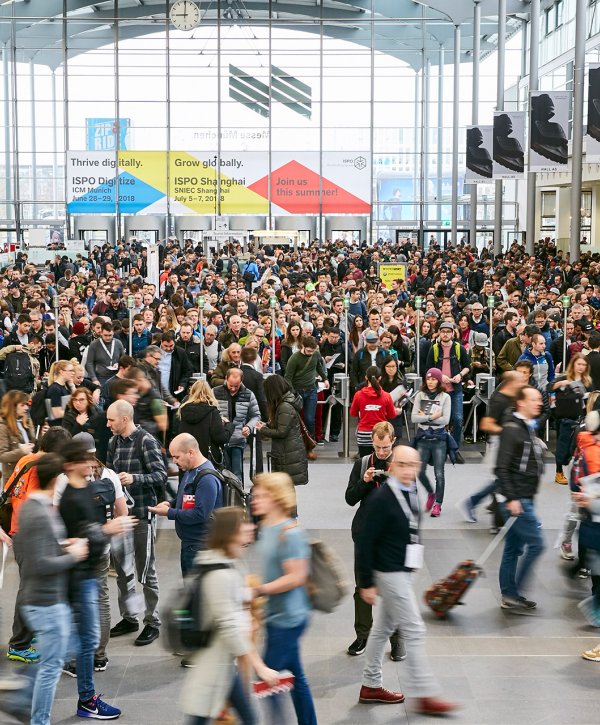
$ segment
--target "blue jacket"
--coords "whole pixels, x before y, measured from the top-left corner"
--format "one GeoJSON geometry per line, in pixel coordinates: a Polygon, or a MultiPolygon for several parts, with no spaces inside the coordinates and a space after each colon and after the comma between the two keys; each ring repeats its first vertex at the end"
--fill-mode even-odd
{"type": "Polygon", "coordinates": [[[545,391],[547,383],[553,382],[555,375],[555,370],[552,356],[546,350],[542,356],[537,357],[532,353],[530,349],[526,349],[524,353],[520,356],[519,360],[524,359],[530,361],[533,365],[533,376],[536,387],[542,391],[545,391]],[[544,381],[540,368],[545,360],[548,366],[548,371],[547,380],[544,381]]]}
{"type": "Polygon", "coordinates": [[[146,328],[143,333],[139,335],[133,330],[132,337],[132,353],[133,357],[142,357],[144,351],[150,344],[151,338],[146,328]]]}
{"type": "Polygon", "coordinates": [[[257,266],[255,262],[249,262],[244,265],[242,272],[242,276],[247,272],[251,273],[254,277],[254,281],[257,281],[259,277],[259,271],[257,266]]]}
{"type": "Polygon", "coordinates": [[[181,541],[187,544],[203,544],[207,529],[213,510],[223,505],[223,499],[221,483],[216,477],[208,474],[202,477],[197,486],[193,485],[198,473],[202,470],[214,470],[212,463],[208,460],[197,468],[185,473],[180,482],[176,500],[168,512],[168,519],[175,521],[176,532],[181,541]]]}

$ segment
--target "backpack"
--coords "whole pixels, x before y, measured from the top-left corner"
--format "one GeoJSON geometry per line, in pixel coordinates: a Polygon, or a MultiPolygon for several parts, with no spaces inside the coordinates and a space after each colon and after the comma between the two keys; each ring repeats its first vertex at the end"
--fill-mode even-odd
{"type": "Polygon", "coordinates": [[[199,564],[194,566],[194,570],[186,578],[182,586],[174,594],[165,608],[162,619],[169,649],[177,653],[190,653],[209,646],[214,635],[214,628],[202,629],[202,587],[204,575],[212,571],[233,568],[229,565],[224,563],[216,564],[199,564]]]}
{"type": "MultiPolygon", "coordinates": [[[[311,550],[309,572],[306,588],[312,608],[325,613],[332,613],[348,592],[348,585],[343,564],[336,552],[323,541],[314,539],[310,543],[311,550]]],[[[287,529],[294,528],[298,524],[292,524],[282,528],[282,538],[287,529]]]]}
{"type": "Polygon", "coordinates": [[[101,478],[90,482],[89,487],[93,499],[95,512],[97,516],[95,520],[99,523],[105,523],[114,517],[114,507],[116,496],[115,485],[109,478],[101,478]]]}
{"type": "Polygon", "coordinates": [[[31,393],[34,389],[35,382],[31,360],[28,352],[12,352],[7,356],[5,366],[4,378],[7,390],[16,390],[31,393]]]}
{"type": "MultiPolygon", "coordinates": [[[[434,364],[438,365],[437,364],[439,357],[440,346],[438,342],[433,345],[433,354],[434,364]]],[[[455,351],[457,359],[460,361],[460,343],[455,341],[455,351]]]]}
{"type": "Polygon", "coordinates": [[[47,416],[46,399],[47,387],[43,387],[34,394],[31,400],[30,413],[31,420],[36,427],[42,426],[46,420],[47,416]]]}
{"type": "Polygon", "coordinates": [[[584,394],[580,387],[567,386],[557,388],[555,392],[555,401],[554,414],[556,418],[567,418],[576,420],[584,414],[584,394]]]}
{"type": "Polygon", "coordinates": [[[207,469],[200,471],[194,482],[196,490],[202,478],[207,475],[213,475],[220,481],[222,490],[223,506],[228,507],[234,506],[239,507],[247,511],[250,495],[244,491],[243,484],[237,476],[230,471],[224,468],[218,468],[213,469],[207,469]]]}
{"type": "Polygon", "coordinates": [[[246,282],[254,282],[255,280],[255,276],[253,272],[248,269],[249,265],[250,264],[246,264],[243,270],[242,275],[242,279],[246,282]]]}

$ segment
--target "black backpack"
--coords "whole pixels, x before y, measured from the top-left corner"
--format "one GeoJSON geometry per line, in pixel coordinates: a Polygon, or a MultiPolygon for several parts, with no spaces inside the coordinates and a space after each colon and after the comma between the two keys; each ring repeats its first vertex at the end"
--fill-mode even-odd
{"type": "Polygon", "coordinates": [[[16,390],[30,393],[33,391],[35,382],[31,360],[28,353],[24,352],[11,352],[6,359],[4,377],[7,391],[12,390],[16,390]]]}
{"type": "Polygon", "coordinates": [[[183,586],[176,591],[163,612],[163,624],[169,650],[175,653],[191,653],[199,649],[208,647],[214,635],[214,628],[202,629],[202,584],[204,575],[212,571],[233,568],[229,565],[222,562],[212,564],[195,564],[193,571],[185,578],[183,586]]]}
{"type": "Polygon", "coordinates": [[[194,494],[203,476],[214,475],[221,483],[224,507],[241,507],[247,512],[250,495],[244,492],[243,484],[237,476],[227,469],[223,468],[216,469],[205,469],[199,472],[194,481],[194,494]]]}
{"type": "Polygon", "coordinates": [[[554,415],[556,419],[565,418],[576,420],[585,414],[585,400],[583,391],[580,386],[575,387],[568,385],[566,386],[557,388],[555,392],[555,402],[554,415]]]}
{"type": "Polygon", "coordinates": [[[114,507],[116,496],[115,485],[109,478],[101,478],[90,482],[89,488],[92,494],[97,522],[103,524],[110,520],[114,517],[114,507]]]}
{"type": "Polygon", "coordinates": [[[42,426],[46,420],[47,416],[46,398],[47,392],[47,387],[43,387],[33,395],[30,408],[30,416],[32,421],[35,426],[42,426]]]}

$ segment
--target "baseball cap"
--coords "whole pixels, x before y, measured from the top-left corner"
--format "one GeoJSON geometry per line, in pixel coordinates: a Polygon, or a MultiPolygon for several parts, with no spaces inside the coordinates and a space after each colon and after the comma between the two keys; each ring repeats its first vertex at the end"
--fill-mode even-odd
{"type": "Polygon", "coordinates": [[[481,347],[486,347],[489,341],[488,337],[485,333],[475,332],[473,337],[475,345],[481,347]]]}
{"type": "Polygon", "coordinates": [[[594,330],[594,326],[589,320],[585,320],[583,317],[580,322],[581,330],[584,332],[590,332],[594,330]]]}
{"type": "Polygon", "coordinates": [[[454,331],[454,326],[452,323],[448,322],[444,322],[440,325],[439,329],[441,330],[444,329],[448,329],[454,331]]]}
{"type": "Polygon", "coordinates": [[[85,445],[89,453],[96,453],[96,448],[95,441],[93,437],[90,433],[85,432],[81,432],[73,436],[73,440],[81,443],[85,445]]]}
{"type": "Polygon", "coordinates": [[[368,331],[365,335],[365,341],[368,342],[375,342],[379,340],[379,337],[377,333],[371,330],[372,331],[368,331]]]}
{"type": "Polygon", "coordinates": [[[557,287],[552,287],[548,290],[550,294],[551,293],[558,295],[560,294],[560,292],[557,287]]]}

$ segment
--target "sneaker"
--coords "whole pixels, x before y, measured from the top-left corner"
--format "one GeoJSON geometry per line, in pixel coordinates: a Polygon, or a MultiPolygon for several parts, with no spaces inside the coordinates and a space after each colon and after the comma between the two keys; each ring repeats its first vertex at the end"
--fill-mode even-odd
{"type": "Polygon", "coordinates": [[[425,511],[428,512],[431,510],[435,502],[435,493],[429,493],[427,497],[425,507],[425,511]]]}
{"type": "Polygon", "coordinates": [[[112,638],[139,631],[139,625],[137,622],[133,622],[123,619],[115,625],[110,631],[110,637],[112,638]]]}
{"type": "Polygon", "coordinates": [[[121,710],[110,705],[101,700],[99,695],[95,695],[91,700],[85,703],[80,700],[78,702],[76,715],[79,717],[103,720],[108,720],[120,718],[121,710]]]}
{"type": "Polygon", "coordinates": [[[108,657],[94,657],[94,672],[101,672],[106,671],[108,662],[108,657]]]}
{"type": "Polygon", "coordinates": [[[529,600],[521,596],[513,597],[507,596],[503,596],[501,602],[501,608],[505,610],[521,611],[534,609],[537,607],[537,603],[529,600]]]}
{"type": "Polygon", "coordinates": [[[431,511],[431,517],[439,517],[441,514],[441,510],[442,512],[441,506],[439,503],[435,503],[432,508],[431,511]]]}
{"type": "Polygon", "coordinates": [[[404,702],[405,698],[404,694],[400,692],[393,692],[382,687],[376,688],[367,687],[363,685],[361,688],[359,698],[359,702],[364,703],[373,703],[396,704],[404,702]]]}
{"type": "Polygon", "coordinates": [[[62,669],[63,674],[73,678],[77,678],[76,665],[70,662],[65,662],[62,669]]]}
{"type": "Polygon", "coordinates": [[[562,559],[570,561],[570,560],[574,560],[575,557],[572,551],[572,544],[569,542],[563,542],[560,546],[560,554],[562,559]]]}
{"type": "Polygon", "coordinates": [[[150,644],[156,640],[159,636],[159,629],[150,625],[146,625],[142,631],[139,636],[135,639],[134,644],[137,646],[146,646],[150,644]]]}
{"type": "Polygon", "coordinates": [[[588,651],[582,653],[582,658],[587,660],[596,662],[600,662],[600,645],[588,651]]]}
{"type": "Polygon", "coordinates": [[[593,596],[590,596],[577,605],[588,623],[592,626],[596,627],[600,627],[600,609],[596,604],[593,596]]]}
{"type": "Polygon", "coordinates": [[[517,598],[521,606],[526,609],[534,609],[537,607],[537,603],[535,601],[529,600],[522,596],[518,596],[517,598]]]}
{"type": "Polygon", "coordinates": [[[424,697],[418,699],[417,706],[416,708],[418,713],[426,715],[442,715],[456,710],[459,706],[455,703],[449,702],[437,697],[424,697]]]}
{"type": "Polygon", "coordinates": [[[458,503],[457,506],[458,510],[461,511],[465,520],[470,523],[476,523],[477,521],[475,509],[472,505],[471,499],[470,497],[458,503]]]}
{"type": "Polygon", "coordinates": [[[10,647],[7,652],[7,657],[9,660],[27,663],[35,663],[39,661],[40,657],[39,652],[30,646],[28,649],[18,650],[10,647]]]}
{"type": "Polygon", "coordinates": [[[560,485],[564,485],[568,484],[568,481],[563,472],[557,472],[555,476],[555,483],[560,485]]]}
{"type": "Polygon", "coordinates": [[[365,651],[367,643],[366,639],[357,638],[347,649],[347,653],[351,656],[357,656],[363,654],[365,651]]]}
{"type": "Polygon", "coordinates": [[[330,439],[329,437],[330,442],[338,442],[339,438],[339,436],[337,435],[330,435],[330,439]]]}
{"type": "Polygon", "coordinates": [[[402,640],[397,643],[392,644],[390,655],[390,659],[395,662],[399,662],[406,659],[406,652],[404,644],[402,640]]]}
{"type": "Polygon", "coordinates": [[[325,444],[324,440],[320,439],[321,440],[317,440],[316,443],[317,446],[324,446],[325,444]]]}
{"type": "Polygon", "coordinates": [[[190,656],[186,656],[181,659],[180,664],[182,668],[193,668],[197,666],[193,661],[192,657],[190,656]]]}
{"type": "Polygon", "coordinates": [[[491,526],[493,527],[490,527],[489,532],[490,535],[497,535],[499,532],[499,528],[495,526],[491,526]]]}
{"type": "Polygon", "coordinates": [[[586,579],[589,578],[590,574],[590,570],[586,568],[581,568],[577,573],[578,578],[582,579],[586,579]]]}

